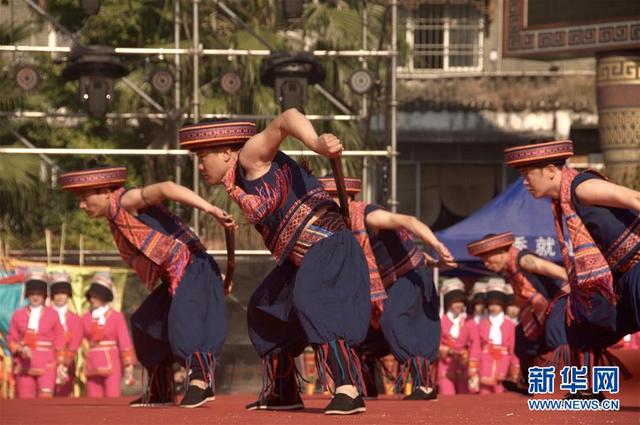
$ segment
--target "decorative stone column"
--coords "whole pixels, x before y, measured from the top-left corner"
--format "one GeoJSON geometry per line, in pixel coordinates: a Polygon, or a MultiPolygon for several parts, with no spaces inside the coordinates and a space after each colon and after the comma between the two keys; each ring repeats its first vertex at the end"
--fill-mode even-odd
{"type": "Polygon", "coordinates": [[[606,175],[614,182],[631,188],[640,189],[640,50],[629,50],[625,51],[601,53],[597,55],[597,75],[596,79],[599,122],[599,136],[606,166],[606,175]]]}

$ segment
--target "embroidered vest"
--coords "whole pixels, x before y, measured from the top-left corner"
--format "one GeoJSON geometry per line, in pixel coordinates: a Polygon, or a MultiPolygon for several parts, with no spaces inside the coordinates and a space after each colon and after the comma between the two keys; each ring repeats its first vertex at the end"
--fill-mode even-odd
{"type": "MultiPolygon", "coordinates": [[[[368,231],[369,237],[383,283],[386,288],[393,284],[396,280],[415,269],[421,267],[426,263],[422,252],[415,244],[411,235],[406,229],[398,231],[392,230],[381,230],[377,232],[368,231]]],[[[381,206],[371,204],[366,206],[365,215],[382,208],[381,206]]]]}
{"type": "Polygon", "coordinates": [[[589,311],[591,307],[591,298],[595,293],[599,293],[611,303],[615,305],[616,297],[613,287],[613,277],[609,265],[580,217],[576,212],[573,204],[571,191],[572,183],[579,172],[563,166],[559,199],[553,202],[552,208],[554,214],[556,231],[561,247],[565,266],[571,286],[571,299],[578,303],[577,308],[589,311]],[[566,225],[568,234],[575,255],[570,255],[565,240],[563,230],[563,221],[566,225]]]}
{"type": "Polygon", "coordinates": [[[154,289],[159,279],[167,279],[170,292],[174,294],[191,259],[191,253],[204,252],[204,248],[195,234],[177,217],[173,215],[161,204],[151,206],[141,211],[139,218],[132,215],[121,206],[121,198],[127,190],[120,188],[112,196],[107,216],[113,237],[123,259],[129,266],[133,268],[140,279],[150,290],[154,289]],[[155,229],[142,222],[146,218],[155,218],[169,224],[170,234],[155,229]]]}
{"type": "Polygon", "coordinates": [[[506,269],[504,274],[506,279],[513,285],[517,303],[520,308],[520,321],[525,337],[530,340],[535,340],[543,335],[549,301],[538,291],[522,269],[519,262],[523,254],[528,254],[512,246],[508,253],[508,260],[506,269]]]}
{"type": "Polygon", "coordinates": [[[248,180],[244,177],[242,167],[238,164],[236,159],[222,181],[229,195],[241,208],[245,216],[255,227],[262,236],[266,246],[273,254],[278,264],[282,264],[288,257],[302,231],[315,212],[323,207],[335,204],[329,195],[314,177],[284,153],[278,152],[266,174],[255,180],[248,180]]]}

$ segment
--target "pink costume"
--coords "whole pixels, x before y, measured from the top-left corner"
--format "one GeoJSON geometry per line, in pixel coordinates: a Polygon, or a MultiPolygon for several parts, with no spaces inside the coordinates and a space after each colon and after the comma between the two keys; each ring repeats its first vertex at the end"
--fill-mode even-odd
{"type": "Polygon", "coordinates": [[[72,394],[73,384],[76,374],[76,367],[75,358],[83,338],[83,326],[80,317],[67,309],[64,313],[64,320],[60,317],[60,313],[54,308],[58,314],[62,325],[64,329],[65,339],[64,359],[63,361],[68,371],[68,378],[66,382],[60,384],[56,383],[54,394],[56,396],[69,396],[72,394]]]}
{"type": "Polygon", "coordinates": [[[89,343],[89,349],[86,368],[87,380],[87,396],[92,397],[120,397],[120,382],[122,375],[122,365],[126,366],[135,364],[135,357],[132,343],[126,323],[124,315],[108,306],[104,306],[104,314],[99,318],[92,317],[92,312],[85,313],[82,317],[82,322],[85,336],[89,343]],[[105,323],[101,323],[103,318],[105,323]]]}
{"type": "Polygon", "coordinates": [[[64,331],[59,321],[57,313],[51,308],[43,306],[36,308],[26,306],[16,311],[11,320],[7,338],[10,350],[14,356],[14,371],[18,398],[25,399],[40,397],[52,397],[55,383],[57,364],[61,362],[65,342],[64,337],[64,331]],[[30,358],[23,354],[23,347],[28,347],[32,353],[30,358]],[[31,313],[36,315],[29,326],[31,313]],[[34,322],[39,314],[36,327],[34,322]]]}
{"type": "Polygon", "coordinates": [[[640,332],[635,332],[637,333],[627,335],[620,340],[610,348],[618,349],[631,350],[640,350],[640,332]]]}
{"type": "Polygon", "coordinates": [[[490,317],[483,320],[478,327],[478,332],[481,349],[480,364],[480,394],[501,393],[505,392],[501,382],[509,376],[517,376],[519,365],[517,358],[514,354],[515,338],[515,325],[502,313],[494,318],[490,317]],[[496,324],[492,332],[492,319],[496,324]]]}
{"type": "Polygon", "coordinates": [[[453,319],[451,315],[447,313],[441,318],[441,327],[442,333],[440,348],[440,357],[438,361],[438,386],[440,394],[445,395],[465,394],[469,392],[468,380],[470,375],[477,374],[479,363],[480,348],[478,340],[477,327],[473,320],[467,320],[464,314],[460,315],[458,319],[453,319]],[[454,324],[459,318],[459,329],[456,333],[454,324]]]}

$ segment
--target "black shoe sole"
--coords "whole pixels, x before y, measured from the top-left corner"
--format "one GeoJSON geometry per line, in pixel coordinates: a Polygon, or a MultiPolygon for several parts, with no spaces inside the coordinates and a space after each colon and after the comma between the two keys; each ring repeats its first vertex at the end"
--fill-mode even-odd
{"type": "Polygon", "coordinates": [[[214,401],[215,399],[215,395],[213,396],[208,397],[201,401],[196,404],[190,405],[184,405],[180,404],[179,407],[184,408],[196,408],[201,406],[210,401],[214,401]]]}
{"type": "Polygon", "coordinates": [[[366,407],[358,407],[348,411],[336,410],[325,410],[324,414],[329,415],[349,415],[358,413],[362,413],[366,412],[366,407]]]}
{"type": "Polygon", "coordinates": [[[129,407],[132,408],[158,408],[172,406],[175,404],[172,402],[167,402],[159,403],[155,402],[157,403],[142,403],[130,404],[129,407]]]}
{"type": "Polygon", "coordinates": [[[295,410],[299,410],[304,409],[304,403],[297,403],[293,404],[280,406],[258,405],[253,406],[249,407],[247,405],[246,410],[248,411],[263,410],[280,411],[295,410]]]}

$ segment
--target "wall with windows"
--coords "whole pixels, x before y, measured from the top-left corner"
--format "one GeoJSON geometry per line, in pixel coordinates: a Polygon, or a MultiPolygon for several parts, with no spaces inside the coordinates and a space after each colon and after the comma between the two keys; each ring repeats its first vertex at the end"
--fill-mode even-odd
{"type": "Polygon", "coordinates": [[[400,16],[401,37],[406,43],[406,54],[400,71],[403,77],[412,74],[463,73],[490,73],[528,71],[595,71],[595,58],[589,58],[543,61],[502,58],[502,29],[504,0],[419,0],[403,2],[404,8],[400,16]]]}
{"type": "Polygon", "coordinates": [[[409,52],[405,65],[408,72],[417,71],[427,71],[436,72],[482,70],[485,19],[482,10],[471,4],[428,3],[422,4],[405,14],[405,37],[409,52]]]}
{"type": "Polygon", "coordinates": [[[595,90],[595,58],[542,61],[502,58],[502,31],[504,0],[409,0],[399,2],[404,6],[400,18],[399,37],[405,42],[399,70],[399,99],[398,134],[400,157],[398,169],[398,191],[399,211],[417,216],[435,229],[446,228],[476,211],[518,177],[516,173],[502,164],[504,147],[538,138],[573,138],[577,153],[586,155],[599,152],[595,90]]]}

